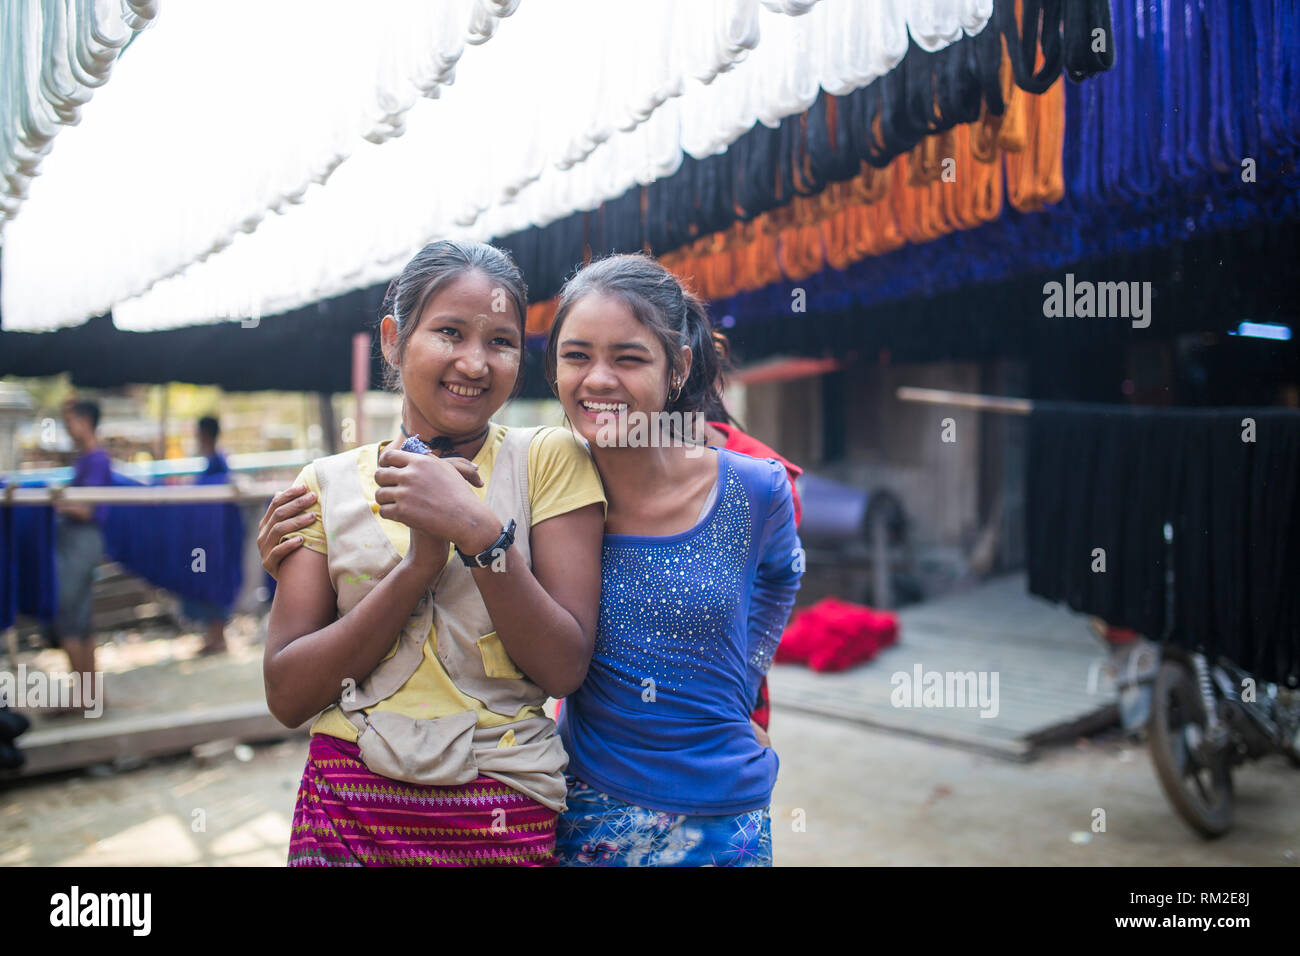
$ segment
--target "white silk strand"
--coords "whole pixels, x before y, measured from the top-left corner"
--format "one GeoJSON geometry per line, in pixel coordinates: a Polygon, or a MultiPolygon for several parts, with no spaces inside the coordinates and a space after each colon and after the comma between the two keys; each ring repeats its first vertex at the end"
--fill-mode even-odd
{"type": "MultiPolygon", "coordinates": [[[[843,96],[898,66],[912,40],[934,50],[987,27],[992,0],[660,0],[654,5],[588,0],[418,2],[403,21],[395,1],[344,18],[327,0],[312,0],[317,33],[243,49],[248,82],[233,83],[227,64],[209,64],[223,96],[201,100],[196,90],[159,91],[160,78],[203,63],[197,36],[161,24],[133,48],[80,127],[66,132],[7,238],[2,285],[4,328],[39,329],[75,324],[112,308],[117,326],[138,331],[274,314],[391,278],[423,244],[438,237],[489,239],[585,210],[676,172],[684,158],[719,154],[758,121],[770,126],[809,107],[821,90],[843,96]],[[358,62],[381,41],[396,44],[371,83],[357,82],[358,62]],[[345,114],[357,119],[350,139],[329,122],[345,114]],[[347,32],[346,57],[326,27],[347,32]],[[204,110],[205,127],[191,126],[193,110],[204,110]],[[311,89],[303,80],[309,53],[311,89]]],[[[284,37],[273,11],[292,2],[258,5],[263,35],[284,37]]],[[[212,31],[212,10],[204,0],[185,0],[195,22],[212,31]]],[[[236,38],[222,33],[208,41],[215,50],[238,49],[236,38]]],[[[241,0],[222,0],[223,19],[249,22],[231,12],[241,0]]]]}

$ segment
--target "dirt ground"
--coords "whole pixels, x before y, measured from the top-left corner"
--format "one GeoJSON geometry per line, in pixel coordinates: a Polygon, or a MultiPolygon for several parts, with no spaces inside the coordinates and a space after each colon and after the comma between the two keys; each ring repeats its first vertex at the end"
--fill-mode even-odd
{"type": "MultiPolygon", "coordinates": [[[[1020,763],[777,706],[771,736],[783,763],[771,806],[776,865],[1300,865],[1300,773],[1280,757],[1245,765],[1236,774],[1236,828],[1218,841],[1204,842],[1178,819],[1159,789],[1146,749],[1114,732],[1049,749],[1036,762],[1020,763]],[[1104,811],[1104,830],[1093,830],[1099,811],[1104,811]]],[[[291,817],[307,747],[306,736],[227,751],[203,759],[187,756],[154,759],[132,768],[100,766],[77,772],[0,784],[0,866],[284,865],[291,817]]],[[[260,629],[257,618],[240,614],[228,627],[229,654],[199,659],[199,635],[153,632],[120,634],[100,648],[97,665],[105,671],[110,706],[103,720],[262,698],[260,629]]],[[[24,652],[30,665],[60,667],[58,651],[24,652]]]]}
{"type": "MultiPolygon", "coordinates": [[[[251,614],[237,614],[226,624],[227,653],[206,657],[198,655],[203,641],[200,633],[159,626],[100,635],[95,661],[97,670],[104,674],[104,690],[107,700],[101,720],[106,727],[117,721],[164,713],[180,714],[226,704],[264,700],[261,668],[263,619],[251,614]]],[[[62,673],[68,667],[66,654],[52,647],[20,652],[17,663],[25,664],[29,672],[62,673]]],[[[67,726],[68,717],[52,717],[40,710],[25,710],[34,731],[67,726]]]]}
{"type": "MultiPolygon", "coordinates": [[[[1145,749],[1111,736],[1054,749],[1033,763],[1017,763],[778,708],[773,715],[773,740],[783,760],[772,808],[776,865],[1300,865],[1300,773],[1279,758],[1244,766],[1236,775],[1238,803],[1235,829],[1219,841],[1205,842],[1182,824],[1162,797],[1145,749]],[[1095,809],[1105,810],[1105,832],[1092,832],[1095,809]]],[[[134,770],[114,772],[106,768],[17,784],[0,791],[0,865],[116,866],[120,865],[283,866],[293,803],[306,752],[306,738],[297,738],[233,754],[203,764],[191,757],[156,760],[134,770]]]]}

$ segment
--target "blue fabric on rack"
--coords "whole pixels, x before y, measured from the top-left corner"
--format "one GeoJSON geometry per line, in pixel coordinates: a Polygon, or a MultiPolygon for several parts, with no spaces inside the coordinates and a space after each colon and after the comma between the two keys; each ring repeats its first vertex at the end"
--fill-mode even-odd
{"type": "Polygon", "coordinates": [[[0,507],[0,631],[12,626],[17,612],[17,565],[12,552],[14,507],[0,507]]]}
{"type": "Polygon", "coordinates": [[[1198,234],[1246,227],[1261,222],[1300,219],[1300,198],[1293,189],[1257,183],[1250,194],[1200,195],[1166,187],[1153,196],[1124,208],[1079,209],[1067,199],[1049,211],[1024,214],[1009,208],[996,222],[968,231],[959,231],[924,244],[907,246],[887,255],[866,259],[842,272],[828,269],[802,280],[782,282],[715,302],[710,309],[716,315],[734,315],[738,325],[788,313],[793,289],[803,288],[809,314],[872,306],[1044,270],[1061,269],[1086,260],[1126,252],[1137,252],[1198,234]]]}
{"type": "MultiPolygon", "coordinates": [[[[242,585],[244,526],[237,504],[187,504],[167,505],[107,505],[102,527],[107,555],[133,573],[188,600],[203,602],[229,610],[242,585]]],[[[57,575],[55,563],[55,512],[51,506],[11,506],[0,509],[0,555],[5,561],[0,573],[0,627],[8,626],[15,612],[49,621],[57,611],[57,575]]],[[[113,472],[113,485],[138,487],[143,483],[113,472]]],[[[213,472],[196,483],[209,484],[224,481],[225,475],[213,472]]],[[[22,487],[41,487],[39,483],[24,483],[22,487]]]]}
{"type": "Polygon", "coordinates": [[[0,507],[0,631],[12,626],[16,614],[17,600],[17,580],[16,563],[11,552],[13,513],[13,507],[0,507]]]}
{"type": "Polygon", "coordinates": [[[1066,85],[1065,199],[1041,212],[1021,213],[1008,206],[995,222],[859,262],[842,271],[827,269],[803,280],[782,282],[713,303],[714,314],[731,314],[739,325],[787,314],[793,289],[803,288],[809,313],[862,308],[1068,266],[1121,253],[1136,253],[1205,234],[1300,218],[1300,149],[1300,83],[1295,58],[1300,55],[1300,5],[1293,0],[1252,0],[1240,4],[1191,0],[1165,0],[1123,8],[1114,19],[1115,68],[1083,83],[1066,85]],[[1243,161],[1254,160],[1254,181],[1244,181],[1243,161]]]}
{"type": "MultiPolygon", "coordinates": [[[[58,589],[55,559],[56,514],[52,506],[7,506],[0,509],[0,560],[4,561],[0,573],[0,628],[11,626],[17,613],[27,615],[43,620],[53,619],[56,610],[58,589]]],[[[14,487],[41,487],[37,482],[14,482],[14,487]]]]}
{"type": "Polygon", "coordinates": [[[52,506],[30,507],[12,507],[13,515],[12,559],[16,569],[17,612],[43,620],[52,620],[57,609],[58,579],[55,558],[56,514],[52,506]]]}
{"type": "MultiPolygon", "coordinates": [[[[237,505],[232,503],[210,504],[187,504],[161,505],[114,505],[108,508],[103,527],[106,553],[136,575],[185,599],[230,609],[242,583],[243,523],[237,505]]],[[[137,481],[115,474],[115,484],[140,485],[137,481]]],[[[213,474],[199,484],[221,483],[222,476],[213,474]]]]}

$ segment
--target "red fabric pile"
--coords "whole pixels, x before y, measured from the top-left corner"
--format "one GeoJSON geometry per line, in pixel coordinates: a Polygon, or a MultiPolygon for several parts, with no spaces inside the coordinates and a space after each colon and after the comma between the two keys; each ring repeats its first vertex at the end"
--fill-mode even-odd
{"type": "Polygon", "coordinates": [[[898,614],[830,598],[826,598],[793,616],[784,633],[774,659],[782,663],[806,663],[815,671],[841,671],[874,657],[882,649],[898,641],[898,614]]]}

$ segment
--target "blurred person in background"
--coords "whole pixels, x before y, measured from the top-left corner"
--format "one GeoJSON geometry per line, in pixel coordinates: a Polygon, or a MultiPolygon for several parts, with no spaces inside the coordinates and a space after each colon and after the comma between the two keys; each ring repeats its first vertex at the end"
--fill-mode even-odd
{"type": "MultiPolygon", "coordinates": [[[[56,532],[55,556],[58,581],[58,603],[51,629],[53,642],[67,653],[71,672],[84,675],[83,681],[91,680],[95,672],[92,615],[94,571],[105,555],[101,529],[106,509],[104,505],[76,504],[59,500],[54,504],[59,516],[56,532]]],[[[70,400],[64,407],[65,426],[79,453],[70,486],[79,487],[107,486],[113,483],[109,456],[99,443],[97,433],[100,416],[99,403],[87,400],[70,400]]],[[[59,709],[59,713],[76,713],[82,708],[59,709]]]]}
{"type": "MultiPolygon", "coordinates": [[[[204,642],[199,652],[201,656],[223,653],[228,649],[224,633],[230,610],[210,601],[187,598],[183,600],[182,614],[188,619],[202,624],[204,628],[204,642]]],[[[220,433],[219,421],[214,417],[205,415],[197,422],[197,436],[200,455],[208,460],[205,470],[196,476],[195,484],[203,485],[231,483],[231,475],[225,456],[218,450],[217,443],[220,433]]]]}

